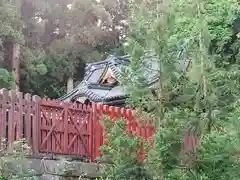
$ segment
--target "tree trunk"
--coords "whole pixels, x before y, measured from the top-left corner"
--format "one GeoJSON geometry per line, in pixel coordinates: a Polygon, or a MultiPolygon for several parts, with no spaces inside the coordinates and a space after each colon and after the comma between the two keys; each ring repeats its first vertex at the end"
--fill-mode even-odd
{"type": "Polygon", "coordinates": [[[19,91],[20,77],[20,45],[18,43],[14,43],[10,41],[6,41],[5,43],[4,41],[4,60],[3,67],[7,69],[8,71],[12,73],[16,87],[16,91],[19,91]]]}
{"type": "Polygon", "coordinates": [[[12,47],[13,48],[12,61],[12,74],[13,74],[16,86],[16,91],[19,91],[20,79],[20,45],[18,43],[14,43],[12,47]]]}
{"type": "Polygon", "coordinates": [[[67,80],[67,93],[71,92],[73,89],[73,76],[69,76],[67,80]]]}

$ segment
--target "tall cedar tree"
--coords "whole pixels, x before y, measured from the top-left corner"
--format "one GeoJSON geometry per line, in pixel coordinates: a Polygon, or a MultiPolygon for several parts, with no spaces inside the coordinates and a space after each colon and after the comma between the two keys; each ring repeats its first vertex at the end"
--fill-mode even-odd
{"type": "Polygon", "coordinates": [[[182,1],[146,0],[142,1],[134,0],[132,6],[130,33],[127,50],[132,56],[132,66],[125,70],[125,78],[123,82],[130,93],[129,103],[143,113],[143,110],[153,117],[158,130],[156,137],[156,150],[149,153],[149,170],[153,172],[156,178],[162,180],[178,179],[183,180],[202,179],[206,180],[225,179],[239,179],[239,132],[239,107],[240,88],[238,52],[239,48],[238,31],[239,5],[236,0],[192,0],[182,1]],[[159,59],[159,77],[158,90],[153,94],[150,90],[142,88],[146,78],[139,73],[139,69],[144,65],[144,61],[151,61],[148,51],[159,59]],[[184,136],[191,136],[200,140],[201,144],[198,149],[186,151],[182,148],[184,136]],[[191,62],[187,72],[182,71],[182,62],[187,60],[191,62]]]}
{"type": "Polygon", "coordinates": [[[128,28],[123,23],[126,18],[124,13],[128,9],[126,1],[113,1],[77,0],[53,0],[49,1],[35,0],[31,1],[27,0],[23,0],[21,8],[22,12],[21,16],[25,24],[23,31],[26,43],[22,49],[21,72],[21,90],[25,92],[30,92],[44,96],[48,96],[53,98],[57,98],[66,92],[66,85],[68,81],[71,86],[73,79],[76,83],[83,78],[85,63],[100,60],[106,57],[106,53],[115,47],[118,47],[124,37],[125,31],[128,28]]]}

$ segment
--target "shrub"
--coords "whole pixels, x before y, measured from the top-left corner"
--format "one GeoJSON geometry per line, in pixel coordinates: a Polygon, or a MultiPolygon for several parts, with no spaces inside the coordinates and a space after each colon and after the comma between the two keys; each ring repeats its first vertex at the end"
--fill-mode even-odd
{"type": "Polygon", "coordinates": [[[14,79],[12,74],[5,69],[1,68],[0,69],[0,88],[3,88],[10,89],[14,87],[14,79]]]}
{"type": "Polygon", "coordinates": [[[30,167],[28,162],[26,158],[31,152],[30,148],[26,144],[24,139],[22,140],[16,141],[12,144],[11,148],[7,147],[5,141],[3,141],[0,151],[0,179],[7,180],[16,180],[14,179],[23,180],[21,179],[28,180],[37,179],[37,178],[34,173],[35,173],[30,167]]]}
{"type": "Polygon", "coordinates": [[[103,156],[101,160],[110,164],[106,166],[105,175],[108,179],[113,180],[150,180],[151,177],[143,163],[139,161],[140,153],[141,139],[126,132],[126,124],[124,119],[121,119],[115,122],[115,123],[111,121],[109,117],[104,119],[104,125],[107,132],[107,137],[108,141],[107,145],[102,146],[101,149],[103,156]]]}

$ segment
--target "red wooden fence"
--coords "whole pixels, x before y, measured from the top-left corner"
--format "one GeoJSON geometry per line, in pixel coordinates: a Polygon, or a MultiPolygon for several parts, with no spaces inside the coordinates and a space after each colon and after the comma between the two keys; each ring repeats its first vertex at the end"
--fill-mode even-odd
{"type": "Polygon", "coordinates": [[[49,152],[59,154],[64,154],[84,156],[91,157],[90,147],[92,133],[90,123],[92,120],[92,114],[90,106],[83,106],[66,103],[62,103],[57,101],[41,100],[40,104],[40,108],[41,118],[39,124],[40,135],[39,137],[40,141],[39,152],[49,152]]]}
{"type": "Polygon", "coordinates": [[[93,157],[100,157],[101,155],[100,149],[99,149],[101,145],[103,145],[106,140],[106,135],[102,126],[101,120],[107,115],[108,116],[114,121],[118,120],[122,117],[126,120],[128,133],[129,132],[135,135],[142,137],[143,140],[151,139],[155,134],[155,130],[152,125],[148,124],[144,126],[142,126],[135,115],[135,111],[128,109],[110,106],[99,104],[94,104],[92,108],[93,108],[93,116],[94,127],[95,131],[93,140],[94,139],[95,140],[93,149],[94,147],[93,153],[94,153],[93,157]]]}
{"type": "Polygon", "coordinates": [[[38,109],[40,98],[36,96],[32,96],[28,94],[23,95],[21,92],[17,93],[13,91],[9,91],[2,89],[0,95],[0,139],[6,139],[8,143],[9,147],[11,147],[12,142],[20,139],[25,138],[27,143],[31,146],[34,152],[38,152],[38,134],[34,132],[38,132],[38,127],[36,123],[38,122],[39,116],[37,109],[38,109]]]}
{"type": "Polygon", "coordinates": [[[134,115],[134,111],[127,109],[97,104],[90,106],[71,103],[60,102],[55,100],[50,100],[42,99],[37,96],[32,96],[28,94],[23,95],[22,93],[13,91],[1,90],[0,95],[0,139],[6,139],[10,148],[13,141],[24,138],[35,154],[44,153],[50,153],[66,155],[70,155],[83,156],[87,157],[92,161],[101,156],[99,148],[104,142],[106,137],[101,122],[104,116],[109,115],[114,122],[121,117],[125,118],[127,122],[128,131],[145,139],[152,137],[155,134],[153,126],[149,125],[142,126],[134,115]]]}

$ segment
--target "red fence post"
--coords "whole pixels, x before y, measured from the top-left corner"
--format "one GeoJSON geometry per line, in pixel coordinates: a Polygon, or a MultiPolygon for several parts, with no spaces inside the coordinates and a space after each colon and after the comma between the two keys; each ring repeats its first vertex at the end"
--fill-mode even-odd
{"type": "Polygon", "coordinates": [[[0,151],[2,147],[2,143],[3,137],[2,138],[3,133],[3,129],[4,131],[3,126],[3,119],[2,114],[2,110],[0,107],[0,151]]]}
{"type": "Polygon", "coordinates": [[[0,151],[2,147],[3,134],[4,128],[3,125],[4,127],[3,118],[3,98],[2,89],[0,92],[0,151]]]}
{"type": "Polygon", "coordinates": [[[31,122],[31,115],[32,111],[31,106],[32,101],[31,100],[31,95],[27,93],[27,94],[24,95],[25,105],[25,113],[24,118],[25,116],[24,121],[25,119],[24,124],[24,131],[25,131],[24,133],[26,141],[29,146],[31,145],[31,127],[32,129],[31,122]]]}
{"type": "Polygon", "coordinates": [[[98,110],[99,112],[99,107],[96,103],[95,105],[94,122],[95,133],[94,134],[95,153],[95,157],[94,157],[96,161],[97,156],[98,157],[99,157],[99,153],[100,141],[100,130],[99,119],[99,115],[98,110]]]}
{"type": "Polygon", "coordinates": [[[23,138],[23,94],[20,92],[17,93],[18,102],[19,102],[18,106],[18,110],[16,118],[18,119],[16,119],[17,123],[16,129],[17,133],[16,131],[17,135],[16,133],[16,139],[19,140],[23,138]]]}
{"type": "Polygon", "coordinates": [[[35,95],[36,96],[33,96],[34,107],[35,113],[33,117],[33,125],[32,123],[33,127],[32,126],[33,134],[33,138],[32,136],[33,142],[32,146],[33,150],[33,153],[38,154],[39,152],[39,140],[41,131],[40,130],[41,113],[40,112],[40,101],[41,101],[40,97],[39,97],[35,95]]]}
{"type": "Polygon", "coordinates": [[[184,136],[184,150],[185,152],[193,150],[196,150],[199,146],[199,141],[198,137],[194,136],[184,136]]]}
{"type": "Polygon", "coordinates": [[[103,116],[103,105],[101,104],[96,104],[96,111],[95,116],[96,120],[94,120],[95,126],[95,158],[99,158],[101,157],[101,153],[100,148],[103,144],[103,128],[100,121],[103,119],[101,119],[103,116]]]}
{"type": "MultiPolygon", "coordinates": [[[[104,116],[100,117],[104,119],[99,119],[99,122],[104,120],[105,116],[109,116],[110,118],[113,122],[116,121],[116,115],[114,114],[114,110],[116,110],[112,107],[114,106],[110,106],[104,105],[99,107],[101,107],[101,112],[103,115],[104,116]]],[[[107,141],[108,141],[107,138],[107,131],[105,130],[104,123],[101,124],[100,122],[101,130],[102,130],[101,133],[102,141],[101,139],[102,144],[100,145],[106,145],[107,141]]]]}
{"type": "Polygon", "coordinates": [[[7,138],[6,130],[7,126],[7,103],[9,95],[8,96],[8,91],[6,89],[2,89],[2,103],[1,101],[2,107],[2,120],[1,135],[1,142],[7,138]]]}
{"type": "Polygon", "coordinates": [[[67,153],[68,149],[68,108],[67,104],[64,103],[64,117],[63,121],[64,125],[63,123],[64,127],[64,138],[63,145],[64,143],[63,148],[63,152],[66,153],[67,153]]]}
{"type": "Polygon", "coordinates": [[[10,99],[10,106],[8,110],[8,148],[11,149],[12,145],[12,144],[14,141],[15,132],[14,125],[15,121],[13,120],[15,120],[14,115],[15,108],[13,107],[15,107],[16,93],[15,91],[9,91],[10,99]]]}
{"type": "Polygon", "coordinates": [[[90,114],[89,123],[89,141],[88,139],[89,145],[89,152],[90,156],[89,158],[90,162],[93,162],[95,160],[94,145],[95,145],[94,142],[95,135],[94,132],[96,131],[93,131],[96,120],[96,106],[94,103],[91,108],[89,105],[90,114]]]}
{"type": "Polygon", "coordinates": [[[122,108],[121,110],[121,114],[125,117],[127,122],[126,121],[127,125],[127,132],[131,133],[132,129],[132,111],[129,109],[122,108]]]}

